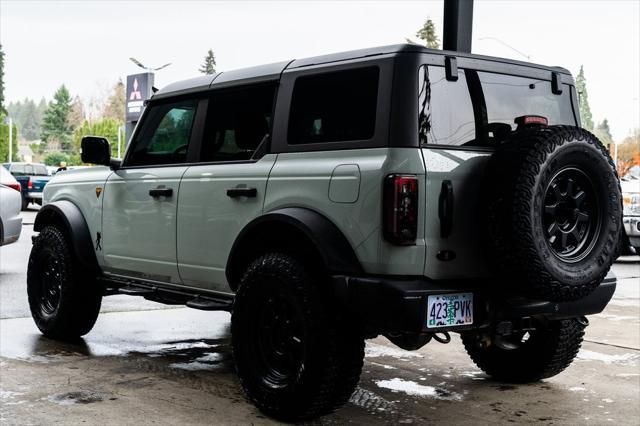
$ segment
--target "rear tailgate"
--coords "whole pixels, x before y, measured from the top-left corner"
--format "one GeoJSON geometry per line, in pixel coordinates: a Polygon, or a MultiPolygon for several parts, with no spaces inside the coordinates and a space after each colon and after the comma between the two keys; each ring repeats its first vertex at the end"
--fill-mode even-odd
{"type": "Polygon", "coordinates": [[[32,188],[29,189],[29,192],[37,193],[41,193],[44,189],[45,185],[48,183],[51,178],[50,176],[30,176],[30,179],[32,184],[32,188]]]}
{"type": "Polygon", "coordinates": [[[422,152],[426,171],[426,213],[425,228],[426,254],[424,275],[433,279],[476,278],[488,275],[483,245],[483,231],[481,221],[481,188],[485,167],[492,152],[470,151],[442,148],[422,148],[422,152]],[[440,213],[441,207],[446,207],[443,211],[444,215],[440,213]],[[446,196],[450,190],[452,197],[446,196]],[[450,220],[450,226],[445,224],[450,220]]]}

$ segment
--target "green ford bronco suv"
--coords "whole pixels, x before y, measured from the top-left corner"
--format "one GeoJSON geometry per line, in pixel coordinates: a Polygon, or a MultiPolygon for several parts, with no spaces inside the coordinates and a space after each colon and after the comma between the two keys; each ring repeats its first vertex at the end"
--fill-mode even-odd
{"type": "Polygon", "coordinates": [[[400,45],[348,52],[219,73],[172,84],[154,94],[134,132],[123,161],[112,159],[106,139],[87,136],[82,142],[82,160],[103,166],[57,174],[45,188],[44,204],[35,221],[35,236],[28,269],[28,295],[34,321],[46,336],[61,339],[77,338],[92,330],[104,295],[137,295],[153,301],[231,312],[231,337],[236,368],[248,398],[269,415],[288,421],[326,414],[347,401],[357,385],[363,364],[364,340],[382,334],[402,349],[415,350],[432,341],[448,343],[452,332],[459,333],[472,360],[490,376],[509,382],[529,382],[557,375],[571,363],[579,350],[589,314],[601,312],[614,294],[616,279],[607,275],[617,251],[622,219],[622,201],[614,164],[599,140],[580,126],[574,81],[568,70],[496,58],[427,49],[416,45],[400,45]]]}

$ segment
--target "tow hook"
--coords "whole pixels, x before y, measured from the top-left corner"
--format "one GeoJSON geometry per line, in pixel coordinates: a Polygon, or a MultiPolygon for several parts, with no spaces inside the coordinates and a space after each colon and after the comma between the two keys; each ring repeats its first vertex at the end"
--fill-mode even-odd
{"type": "Polygon", "coordinates": [[[577,317],[576,320],[581,326],[586,327],[589,325],[589,320],[584,316],[579,316],[581,317],[577,317]]]}
{"type": "Polygon", "coordinates": [[[450,334],[448,332],[444,331],[442,332],[438,332],[433,334],[433,339],[443,344],[448,344],[451,340],[450,334]]]}

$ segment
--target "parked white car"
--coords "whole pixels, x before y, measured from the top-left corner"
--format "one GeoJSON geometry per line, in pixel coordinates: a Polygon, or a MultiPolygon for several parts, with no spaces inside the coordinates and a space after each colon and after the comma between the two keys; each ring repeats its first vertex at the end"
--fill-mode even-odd
{"type": "Polygon", "coordinates": [[[631,246],[634,247],[636,254],[640,255],[640,179],[629,176],[621,181],[621,186],[623,198],[623,224],[628,240],[627,247],[631,246]]]}
{"type": "Polygon", "coordinates": [[[4,167],[0,167],[0,245],[4,245],[17,241],[20,235],[22,227],[22,220],[20,216],[21,206],[21,198],[20,185],[14,177],[4,167]]]}

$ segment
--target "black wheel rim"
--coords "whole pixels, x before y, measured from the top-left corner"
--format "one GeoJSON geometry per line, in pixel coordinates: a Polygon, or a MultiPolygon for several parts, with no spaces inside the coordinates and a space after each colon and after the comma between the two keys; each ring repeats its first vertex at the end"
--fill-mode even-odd
{"type": "Polygon", "coordinates": [[[265,302],[260,308],[257,325],[258,336],[256,340],[258,360],[262,371],[262,379],[268,386],[277,388],[284,387],[296,379],[302,368],[305,353],[304,320],[296,306],[284,296],[269,296],[265,302]]]}
{"type": "Polygon", "coordinates": [[[45,253],[41,263],[42,269],[40,284],[40,295],[39,293],[40,308],[43,314],[47,316],[52,315],[57,309],[60,303],[63,277],[62,276],[62,266],[59,260],[51,253],[45,253]]]}
{"type": "Polygon", "coordinates": [[[567,262],[576,262],[581,260],[590,253],[598,237],[600,230],[600,204],[592,181],[584,172],[574,167],[565,167],[555,174],[546,189],[543,210],[543,224],[547,243],[553,254],[560,259],[567,262]]]}

